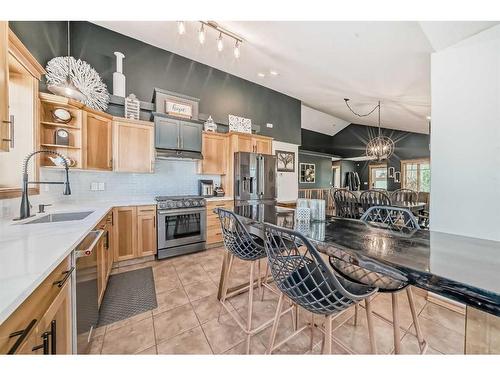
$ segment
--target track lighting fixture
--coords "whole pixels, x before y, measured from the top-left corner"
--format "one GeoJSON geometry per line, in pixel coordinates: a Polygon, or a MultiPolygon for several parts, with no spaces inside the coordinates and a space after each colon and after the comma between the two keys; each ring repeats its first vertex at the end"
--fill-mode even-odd
{"type": "MultiPolygon", "coordinates": [[[[198,32],[198,40],[201,45],[204,45],[207,37],[206,28],[212,29],[219,33],[216,41],[216,45],[218,52],[222,52],[224,49],[224,37],[227,43],[227,37],[235,41],[235,43],[233,50],[233,54],[236,59],[240,58],[241,53],[240,49],[243,42],[242,38],[228,30],[225,29],[219,25],[214,21],[199,21],[200,25],[200,28],[198,32]]],[[[185,34],[187,30],[186,25],[184,21],[177,21],[177,30],[179,35],[185,34]]],[[[274,72],[271,72],[270,75],[278,75],[274,72]]]]}

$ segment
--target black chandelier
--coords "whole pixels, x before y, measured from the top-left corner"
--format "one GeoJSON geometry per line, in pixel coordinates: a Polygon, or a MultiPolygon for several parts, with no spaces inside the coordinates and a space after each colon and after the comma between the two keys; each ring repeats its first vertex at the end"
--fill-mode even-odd
{"type": "Polygon", "coordinates": [[[352,109],[348,103],[350,99],[344,98],[346,105],[352,113],[359,117],[364,117],[368,116],[378,109],[378,136],[374,137],[367,143],[366,148],[366,155],[371,158],[375,159],[379,161],[385,160],[391,157],[394,151],[394,141],[389,137],[381,135],[381,122],[380,117],[381,105],[379,100],[378,103],[372,110],[365,114],[360,114],[356,112],[352,109]]]}

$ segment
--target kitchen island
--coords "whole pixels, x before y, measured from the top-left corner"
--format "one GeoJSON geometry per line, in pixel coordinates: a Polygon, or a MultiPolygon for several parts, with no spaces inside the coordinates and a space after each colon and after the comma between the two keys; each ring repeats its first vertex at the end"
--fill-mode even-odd
{"type": "Polygon", "coordinates": [[[358,220],[334,218],[324,222],[312,222],[308,224],[295,224],[293,210],[268,205],[236,206],[235,212],[252,233],[259,236],[263,235],[263,222],[297,230],[314,243],[320,251],[328,255],[340,250],[347,253],[351,256],[353,262],[370,270],[390,275],[396,272],[405,276],[410,284],[462,303],[466,305],[466,325],[464,353],[500,353],[500,271],[499,242],[473,238],[432,231],[418,230],[403,232],[394,232],[358,220]]]}

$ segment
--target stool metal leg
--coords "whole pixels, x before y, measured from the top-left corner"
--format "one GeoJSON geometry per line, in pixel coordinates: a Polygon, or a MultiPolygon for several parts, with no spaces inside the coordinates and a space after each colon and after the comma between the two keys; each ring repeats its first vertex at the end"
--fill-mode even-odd
{"type": "Polygon", "coordinates": [[[369,297],[365,299],[366,312],[367,322],[368,331],[370,343],[371,351],[372,354],[377,354],[377,348],[376,341],[374,333],[373,321],[373,317],[370,297],[369,297]]]}
{"type": "Polygon", "coordinates": [[[254,285],[254,274],[255,262],[250,262],[250,266],[249,287],[248,308],[247,317],[247,331],[249,332],[247,335],[247,346],[246,353],[250,355],[251,334],[250,332],[252,328],[253,303],[254,285]]]}
{"type": "Polygon", "coordinates": [[[410,308],[417,337],[421,354],[425,353],[427,349],[428,345],[426,341],[423,336],[418,318],[417,312],[416,311],[413,293],[410,287],[409,286],[406,290],[410,308]]]}
{"type": "Polygon", "coordinates": [[[325,348],[323,354],[332,354],[332,315],[329,315],[325,317],[325,326],[326,324],[324,336],[325,334],[325,348]]]}
{"type": "Polygon", "coordinates": [[[401,350],[401,345],[400,326],[399,311],[399,307],[397,293],[392,293],[391,295],[392,301],[393,323],[394,345],[394,350],[395,354],[400,354],[401,350]]]}
{"type": "Polygon", "coordinates": [[[355,305],[354,321],[354,325],[357,326],[358,324],[358,315],[359,305],[357,302],[355,305]]]}
{"type": "MultiPolygon", "coordinates": [[[[266,260],[266,262],[265,269],[266,267],[265,274],[264,279],[263,279],[265,283],[267,283],[269,274],[269,266],[267,262],[266,260]]],[[[261,301],[265,300],[264,299],[264,294],[265,288],[262,288],[261,295],[261,301]]]]}
{"type": "Polygon", "coordinates": [[[266,354],[271,354],[275,344],[276,336],[279,323],[280,320],[283,301],[284,296],[282,292],[280,294],[277,307],[271,332],[270,337],[270,339],[268,347],[266,351],[266,354]]]}

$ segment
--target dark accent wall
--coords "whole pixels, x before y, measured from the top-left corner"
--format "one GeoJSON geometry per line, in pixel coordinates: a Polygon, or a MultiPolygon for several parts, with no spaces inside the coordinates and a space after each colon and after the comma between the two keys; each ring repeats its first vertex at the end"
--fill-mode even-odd
{"type": "Polygon", "coordinates": [[[299,189],[327,188],[331,187],[332,179],[332,162],[330,158],[319,156],[304,154],[299,151],[298,158],[299,165],[298,166],[299,189]],[[315,164],[315,183],[300,183],[300,163],[310,163],[315,164]]]}
{"type": "MultiPolygon", "coordinates": [[[[333,136],[329,136],[304,129],[301,130],[303,135],[301,149],[307,150],[318,151],[343,157],[355,157],[364,155],[366,143],[378,134],[377,128],[362,125],[352,124],[333,136]]],[[[394,154],[388,161],[388,167],[394,167],[396,171],[400,171],[401,167],[400,164],[401,160],[424,158],[430,157],[430,136],[425,134],[414,133],[388,129],[382,129],[382,134],[391,137],[395,143],[395,149],[394,154]]],[[[353,164],[360,177],[361,183],[361,189],[368,189],[369,176],[368,175],[370,162],[354,162],[353,164]]],[[[401,187],[401,183],[395,183],[393,179],[388,178],[388,190],[394,190],[401,187]]]]}
{"type": "MultiPolygon", "coordinates": [[[[115,70],[115,62],[114,51],[120,51],[125,54],[124,71],[127,81],[127,94],[134,93],[140,100],[151,101],[154,87],[156,87],[200,98],[200,113],[210,114],[217,123],[228,124],[228,113],[250,118],[254,124],[261,125],[259,134],[271,136],[277,140],[297,144],[301,144],[301,102],[294,98],[197,62],[87,22],[71,22],[71,50],[74,57],[87,61],[101,76],[112,93],[112,74],[115,70]],[[272,123],[274,128],[266,128],[265,123],[272,123]]],[[[45,65],[50,57],[66,54],[66,22],[11,22],[12,29],[40,62],[45,65]]]]}
{"type": "MultiPolygon", "coordinates": [[[[67,54],[67,23],[64,21],[9,21],[9,26],[19,39],[24,43],[31,53],[44,68],[47,62],[53,57],[67,54]]],[[[43,77],[41,84],[41,90],[46,91],[45,87],[45,78],[43,77]]]]}

